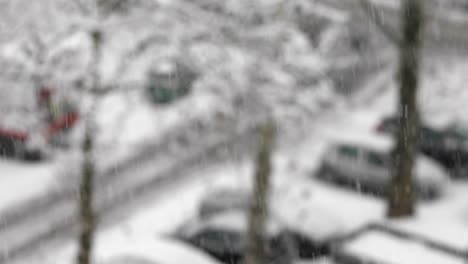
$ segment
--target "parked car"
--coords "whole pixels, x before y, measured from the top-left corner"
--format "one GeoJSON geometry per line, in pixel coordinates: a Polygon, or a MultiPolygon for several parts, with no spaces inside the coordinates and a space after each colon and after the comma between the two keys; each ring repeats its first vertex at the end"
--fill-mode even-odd
{"type": "Polygon", "coordinates": [[[343,239],[335,245],[332,254],[333,261],[337,264],[377,264],[381,263],[392,264],[421,263],[430,263],[459,264],[466,263],[466,255],[455,251],[439,243],[421,238],[404,232],[381,225],[377,225],[371,224],[354,233],[343,239]]]}
{"type": "Polygon", "coordinates": [[[214,191],[207,194],[202,200],[199,207],[199,217],[208,217],[220,213],[224,211],[233,210],[248,210],[250,206],[252,197],[250,191],[243,189],[219,189],[214,191]]]}
{"type": "Polygon", "coordinates": [[[150,99],[155,103],[160,104],[166,104],[174,101],[188,94],[191,90],[192,86],[198,75],[194,70],[179,59],[171,59],[167,58],[167,59],[157,61],[153,66],[148,73],[148,80],[146,85],[146,89],[150,99]]]}
{"type": "MultiPolygon", "coordinates": [[[[440,128],[435,128],[423,123],[419,127],[418,145],[421,152],[441,163],[449,171],[451,176],[458,177],[468,177],[468,129],[464,128],[456,123],[452,123],[440,128]]],[[[383,133],[394,134],[398,132],[399,122],[396,117],[387,117],[382,120],[376,128],[377,131],[383,133]]]]}
{"type": "Polygon", "coordinates": [[[336,264],[332,258],[327,256],[328,257],[321,257],[310,259],[299,259],[292,264],[336,264]]]}
{"type": "MultiPolygon", "coordinates": [[[[341,235],[343,226],[337,218],[321,208],[317,208],[310,204],[308,200],[296,201],[290,201],[285,193],[277,193],[273,190],[271,195],[275,197],[270,205],[270,217],[274,217],[276,221],[281,223],[283,229],[287,230],[288,236],[295,248],[295,253],[299,258],[306,259],[311,259],[329,254],[330,246],[335,238],[341,235]]],[[[204,197],[200,205],[199,214],[200,218],[207,218],[227,212],[238,211],[248,211],[250,207],[252,196],[248,190],[244,189],[220,189],[210,193],[204,197]]]]}
{"type": "Polygon", "coordinates": [[[176,240],[168,238],[160,238],[149,237],[145,238],[122,240],[109,240],[102,243],[97,243],[95,250],[94,248],[95,259],[98,264],[184,264],[220,264],[217,260],[196,248],[176,240]]]}
{"type": "Polygon", "coordinates": [[[292,208],[288,211],[285,210],[278,212],[282,224],[288,231],[288,233],[295,246],[297,256],[301,259],[308,259],[310,260],[329,255],[332,246],[336,239],[344,234],[343,226],[340,221],[323,210],[310,206],[307,208],[292,208]]]}
{"type": "MultiPolygon", "coordinates": [[[[247,216],[245,211],[239,210],[233,210],[220,213],[207,218],[200,219],[196,219],[182,226],[177,232],[176,236],[185,241],[207,252],[211,255],[223,262],[229,264],[242,263],[247,247],[247,216]]],[[[293,241],[289,241],[287,233],[277,222],[269,217],[266,224],[266,246],[265,250],[267,263],[273,263],[284,264],[291,263],[294,255],[294,246],[293,241]]]]}
{"type": "MultiPolygon", "coordinates": [[[[321,166],[315,175],[319,178],[350,187],[363,192],[382,196],[386,195],[391,176],[391,172],[393,165],[391,152],[394,150],[393,142],[390,138],[386,137],[371,135],[360,137],[356,137],[336,140],[329,146],[324,155],[321,166]]],[[[427,158],[422,155],[418,155],[415,160],[414,181],[417,197],[424,199],[429,199],[438,197],[443,191],[448,178],[443,168],[433,161],[427,158]]]]}
{"type": "Polygon", "coordinates": [[[58,99],[49,89],[43,89],[37,94],[38,98],[39,112],[44,113],[43,117],[32,118],[32,114],[40,116],[36,113],[32,113],[18,110],[14,112],[5,114],[0,121],[0,154],[4,157],[14,158],[32,161],[37,161],[42,159],[46,156],[49,146],[54,145],[63,144],[63,140],[64,136],[71,128],[75,126],[79,119],[79,114],[69,102],[63,98],[58,99]]]}

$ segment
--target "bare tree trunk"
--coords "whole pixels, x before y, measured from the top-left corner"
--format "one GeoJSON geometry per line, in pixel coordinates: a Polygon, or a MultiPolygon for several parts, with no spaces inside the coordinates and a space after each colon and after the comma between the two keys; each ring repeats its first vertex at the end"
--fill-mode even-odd
{"type": "Polygon", "coordinates": [[[253,198],[248,221],[248,225],[247,244],[245,260],[245,264],[260,264],[265,263],[265,221],[267,216],[268,206],[267,208],[268,202],[267,202],[269,190],[270,176],[272,168],[271,163],[271,158],[275,137],[275,128],[272,120],[270,121],[262,127],[261,126],[260,133],[259,144],[255,167],[256,167],[254,182],[253,198]]]}
{"type": "Polygon", "coordinates": [[[93,207],[93,183],[95,170],[94,169],[94,164],[92,155],[93,143],[92,131],[89,125],[87,125],[84,140],[82,144],[82,150],[84,155],[84,159],[82,167],[82,178],[80,186],[80,209],[79,213],[81,229],[79,239],[79,247],[77,264],[91,264],[91,259],[95,225],[95,217],[93,207]]]}
{"type": "MultiPolygon", "coordinates": [[[[83,159],[81,181],[79,191],[80,191],[79,208],[79,217],[81,228],[79,238],[79,245],[77,260],[77,264],[91,264],[92,250],[96,225],[96,216],[93,207],[94,188],[93,185],[95,173],[95,163],[93,155],[94,140],[93,129],[94,120],[92,116],[95,111],[96,104],[94,104],[88,112],[85,121],[85,133],[82,145],[83,159]]],[[[98,66],[100,59],[101,32],[98,29],[91,32],[95,59],[94,57],[92,76],[92,85],[91,89],[96,91],[99,85],[99,77],[98,66]]]]}
{"type": "Polygon", "coordinates": [[[420,52],[422,44],[422,30],[424,22],[424,12],[421,0],[404,0],[401,7],[402,17],[402,40],[400,44],[399,81],[400,89],[398,110],[400,122],[400,127],[397,136],[397,143],[394,160],[395,162],[395,170],[390,185],[387,216],[393,218],[409,216],[414,214],[415,191],[412,174],[414,165],[418,128],[418,115],[416,97],[417,93],[420,58],[420,52]]]}

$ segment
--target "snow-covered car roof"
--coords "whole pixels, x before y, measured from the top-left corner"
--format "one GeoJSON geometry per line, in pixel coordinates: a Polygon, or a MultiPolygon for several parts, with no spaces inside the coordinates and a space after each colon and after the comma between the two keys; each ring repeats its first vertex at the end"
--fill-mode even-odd
{"type": "Polygon", "coordinates": [[[8,111],[2,114],[0,118],[0,129],[14,131],[22,133],[30,133],[38,130],[42,125],[38,116],[37,113],[34,113],[26,111],[8,111]]]}
{"type": "Polygon", "coordinates": [[[281,210],[279,216],[281,219],[281,223],[288,227],[288,229],[312,240],[319,242],[331,240],[336,238],[343,234],[344,230],[344,226],[338,218],[321,208],[315,208],[303,206],[298,208],[290,204],[288,207],[284,206],[281,210]]]}
{"type": "Polygon", "coordinates": [[[249,207],[251,198],[251,194],[248,190],[242,189],[220,189],[206,195],[203,199],[200,206],[200,212],[202,215],[207,214],[216,213],[220,211],[232,209],[247,210],[249,207]]]}
{"type": "MultiPolygon", "coordinates": [[[[214,215],[208,218],[201,219],[197,219],[183,226],[182,235],[185,236],[189,236],[193,235],[199,231],[207,228],[211,228],[235,232],[247,233],[248,225],[248,213],[244,210],[231,210],[214,215]]],[[[269,235],[274,236],[280,233],[281,227],[279,223],[270,217],[267,217],[266,230],[269,235]]]]}
{"type": "Polygon", "coordinates": [[[36,96],[33,88],[27,82],[19,81],[16,83],[11,83],[3,82],[4,80],[0,78],[2,82],[2,88],[0,88],[0,128],[6,129],[17,130],[24,132],[28,132],[36,128],[39,124],[39,115],[35,106],[36,104],[36,96]]]}
{"type": "Polygon", "coordinates": [[[289,230],[297,234],[317,242],[325,242],[340,236],[345,232],[343,223],[340,217],[332,213],[333,212],[315,202],[314,199],[321,199],[312,191],[306,187],[299,188],[296,186],[285,187],[283,184],[283,190],[274,195],[274,199],[271,203],[272,207],[272,211],[277,217],[278,221],[289,230]]]}
{"type": "Polygon", "coordinates": [[[365,132],[358,131],[354,132],[347,131],[347,132],[339,135],[333,136],[331,141],[333,146],[344,145],[352,145],[369,148],[370,149],[381,152],[390,152],[394,145],[394,141],[390,136],[384,135],[378,135],[365,132]]]}
{"type": "Polygon", "coordinates": [[[95,254],[99,264],[114,264],[118,263],[147,264],[151,263],[162,264],[180,264],[184,263],[197,264],[220,264],[205,253],[185,243],[169,238],[157,238],[149,236],[147,237],[138,237],[138,239],[107,239],[96,244],[95,254]]]}
{"type": "Polygon", "coordinates": [[[249,190],[244,189],[234,188],[224,188],[222,189],[218,189],[210,193],[204,197],[204,200],[209,201],[207,200],[220,199],[232,200],[237,199],[245,199],[249,198],[250,194],[249,190]]]}

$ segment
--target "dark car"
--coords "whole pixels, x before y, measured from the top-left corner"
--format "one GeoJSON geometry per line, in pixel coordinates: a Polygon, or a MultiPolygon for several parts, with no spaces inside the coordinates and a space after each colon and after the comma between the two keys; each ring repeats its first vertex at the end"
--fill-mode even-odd
{"type": "MultiPolygon", "coordinates": [[[[288,201],[284,194],[277,194],[277,198],[270,208],[270,214],[275,216],[276,220],[281,223],[283,229],[287,229],[287,234],[291,244],[295,247],[294,253],[301,259],[314,259],[328,254],[330,245],[337,236],[341,235],[342,231],[342,226],[338,219],[328,212],[315,207],[307,202],[302,203],[288,201]],[[317,216],[316,212],[320,212],[317,216]]],[[[252,197],[249,191],[245,189],[233,189],[226,188],[216,190],[208,194],[203,198],[199,208],[199,217],[202,219],[207,219],[213,216],[228,212],[237,211],[248,211],[251,205],[252,197]]]]}
{"type": "MultiPolygon", "coordinates": [[[[426,155],[441,163],[450,173],[451,177],[468,177],[468,131],[454,123],[441,128],[435,128],[421,122],[419,129],[418,142],[419,150],[426,155]]],[[[399,120],[395,117],[388,117],[383,119],[376,129],[379,132],[383,133],[396,134],[399,126],[399,120]]]]}
{"type": "Polygon", "coordinates": [[[33,144],[32,141],[40,141],[38,140],[31,140],[31,134],[26,132],[12,129],[0,128],[0,153],[2,157],[14,158],[21,159],[29,161],[40,161],[43,157],[43,152],[41,146],[39,146],[43,144],[33,144]]]}
{"type": "Polygon", "coordinates": [[[174,60],[168,59],[159,61],[154,65],[148,73],[148,82],[146,85],[146,89],[150,99],[157,104],[167,104],[187,95],[190,91],[194,82],[198,75],[193,69],[181,61],[179,60],[174,60]]]}
{"type": "MultiPolygon", "coordinates": [[[[242,263],[247,247],[247,216],[245,211],[240,210],[228,211],[200,219],[197,219],[182,226],[175,235],[179,238],[205,251],[222,262],[231,264],[242,263]]],[[[274,221],[268,220],[266,226],[266,243],[265,250],[267,263],[287,264],[291,262],[294,255],[294,242],[288,240],[289,237],[286,231],[282,229],[280,225],[274,221]]]]}
{"type": "Polygon", "coordinates": [[[371,224],[344,238],[335,245],[332,252],[332,257],[336,264],[379,264],[383,263],[388,264],[425,263],[461,263],[466,263],[466,254],[434,241],[408,233],[402,231],[394,228],[377,224],[371,224]]]}

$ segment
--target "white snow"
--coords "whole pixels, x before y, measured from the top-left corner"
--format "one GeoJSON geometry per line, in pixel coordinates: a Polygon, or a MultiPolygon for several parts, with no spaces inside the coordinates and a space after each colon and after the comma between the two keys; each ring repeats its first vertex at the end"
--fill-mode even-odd
{"type": "Polygon", "coordinates": [[[468,183],[461,181],[452,181],[448,186],[443,198],[433,203],[421,204],[415,217],[397,221],[385,222],[392,226],[411,234],[420,236],[426,239],[443,244],[451,248],[462,252],[467,250],[468,246],[468,234],[465,232],[468,222],[464,216],[464,213],[468,207],[466,203],[466,195],[468,188],[468,183]]]}
{"type": "MultiPolygon", "coordinates": [[[[312,178],[313,165],[319,161],[321,150],[325,144],[323,140],[331,129],[342,130],[353,123],[348,114],[340,113],[324,117],[325,121],[311,133],[308,141],[300,147],[278,155],[275,159],[275,167],[274,195],[282,196],[283,208],[289,206],[290,211],[284,213],[285,218],[298,219],[303,214],[305,221],[311,225],[302,231],[318,236],[352,231],[372,222],[382,222],[394,225],[412,233],[418,233],[439,242],[462,249],[466,248],[467,236],[461,236],[465,223],[462,222],[462,214],[466,209],[466,184],[454,183],[450,184],[446,196],[434,203],[423,203],[419,205],[417,217],[408,220],[407,224],[385,220],[385,201],[321,182],[312,178]],[[449,226],[445,229],[436,229],[440,226],[449,226]]],[[[252,169],[249,163],[234,163],[212,168],[207,167],[200,171],[195,171],[193,177],[181,184],[155,195],[156,202],[149,201],[139,205],[140,209],[130,216],[116,219],[116,224],[108,230],[122,230],[128,235],[154,236],[172,232],[181,224],[197,214],[198,204],[207,192],[213,189],[249,186],[252,169]]],[[[356,124],[370,127],[375,114],[365,115],[361,118],[356,118],[356,124]]],[[[388,243],[396,244],[395,249],[400,246],[415,246],[392,240],[388,243]]],[[[445,261],[445,257],[431,251],[430,254],[435,254],[434,258],[445,261]]],[[[355,113],[359,115],[366,113],[364,108],[355,113]]],[[[418,250],[426,252],[426,249],[414,248],[418,250]]],[[[453,263],[451,262],[434,262],[438,263],[453,263]]],[[[50,257],[51,252],[45,254],[50,257]]],[[[106,236],[104,232],[99,235],[106,236]]]]}
{"type": "Polygon", "coordinates": [[[102,264],[106,263],[111,264],[116,262],[121,257],[127,257],[132,256],[137,258],[141,258],[149,260],[155,263],[177,264],[182,263],[207,264],[217,264],[218,262],[206,254],[182,242],[169,238],[158,238],[154,236],[130,236],[121,231],[119,232],[110,232],[97,241],[97,246],[95,250],[95,258],[102,264]]]}
{"type": "Polygon", "coordinates": [[[288,202],[281,201],[282,197],[273,200],[273,214],[275,213],[281,224],[285,225],[292,230],[308,237],[314,241],[319,242],[325,242],[331,239],[333,239],[345,233],[345,228],[342,220],[340,219],[329,210],[317,204],[311,203],[307,196],[316,194],[312,193],[304,193],[303,196],[297,197],[293,200],[288,196],[293,196],[286,194],[286,198],[290,198],[288,202]]]}
{"type": "Polygon", "coordinates": [[[0,169],[1,173],[0,182],[0,212],[6,209],[12,209],[21,202],[38,196],[45,195],[58,187],[55,171],[57,163],[47,162],[36,164],[29,164],[22,162],[0,159],[0,169]]]}
{"type": "MultiPolygon", "coordinates": [[[[131,263],[140,264],[140,261],[148,261],[148,263],[173,264],[187,263],[204,264],[219,264],[219,262],[208,255],[184,243],[169,237],[159,237],[147,234],[141,235],[133,233],[129,233],[123,229],[105,231],[95,242],[92,259],[97,263],[101,264],[124,263],[131,263]],[[125,262],[133,259],[134,262],[125,262]]],[[[45,264],[51,264],[68,263],[72,262],[76,255],[76,248],[74,244],[68,244],[60,251],[55,253],[53,257],[45,257],[35,260],[45,264]]]]}
{"type": "MultiPolygon", "coordinates": [[[[422,70],[422,79],[419,90],[418,103],[420,107],[421,115],[422,120],[432,126],[437,127],[443,127],[447,125],[451,122],[460,122],[462,126],[468,123],[468,119],[465,111],[468,100],[468,93],[465,87],[467,77],[465,73],[468,66],[465,62],[450,58],[436,57],[437,58],[427,59],[427,63],[424,64],[422,70]]],[[[374,112],[375,116],[382,115],[387,116],[395,113],[396,102],[397,98],[397,85],[394,80],[387,83],[387,89],[383,90],[381,94],[369,103],[368,109],[374,112]]]]}
{"type": "Polygon", "coordinates": [[[145,141],[154,136],[158,132],[155,127],[159,127],[159,133],[163,133],[162,124],[167,119],[157,118],[158,113],[153,107],[141,94],[125,92],[111,94],[103,99],[99,106],[96,119],[99,127],[98,141],[105,145],[110,143],[125,146],[145,141]]]}
{"type": "MultiPolygon", "coordinates": [[[[109,163],[124,160],[149,143],[158,141],[166,133],[178,125],[193,120],[210,121],[220,112],[229,116],[237,114],[233,102],[237,96],[251,97],[253,89],[260,91],[265,102],[279,119],[279,123],[299,129],[299,123],[317,112],[327,101],[338,100],[330,84],[321,74],[331,63],[321,56],[336,42],[336,35],[343,34],[339,26],[326,31],[319,50],[310,47],[298,29],[283,21],[271,27],[261,27],[262,32],[233,32],[232,37],[220,32],[240,26],[231,21],[201,19],[202,12],[189,9],[190,16],[174,2],[170,9],[168,4],[155,14],[155,18],[139,23],[123,23],[120,32],[110,26],[106,32],[112,45],[106,46],[100,73],[104,83],[131,81],[138,89],[143,84],[146,70],[158,58],[182,53],[179,48],[183,48],[202,72],[189,96],[167,107],[149,103],[141,88],[131,92],[115,92],[104,98],[98,110],[98,142],[103,149],[100,153],[109,163]],[[149,34],[145,22],[161,30],[160,35],[169,37],[132,60],[127,71],[119,75],[117,69],[125,53],[134,47],[134,40],[149,34]],[[313,72],[318,84],[301,84],[298,80],[304,73],[313,72]],[[264,55],[273,50],[281,55],[274,60],[264,55]],[[190,31],[198,31],[204,40],[194,40],[190,31]]],[[[381,222],[464,251],[468,248],[466,196],[468,185],[462,182],[450,182],[442,198],[436,202],[419,204],[416,217],[401,221],[385,220],[386,201],[321,182],[313,177],[313,172],[319,163],[323,150],[335,135],[344,133],[351,137],[368,137],[381,117],[392,112],[396,105],[396,88],[382,86],[376,79],[371,88],[378,85],[384,88],[377,94],[366,88],[356,101],[318,117],[303,136],[299,144],[290,146],[275,159],[275,174],[272,194],[273,210],[283,221],[318,239],[323,239],[352,231],[371,222],[381,222]]],[[[175,183],[129,209],[129,214],[116,216],[111,225],[100,230],[98,236],[97,257],[104,260],[120,253],[144,255],[151,253],[151,258],[168,257],[172,260],[185,261],[174,257],[180,255],[166,247],[167,241],[159,237],[173,231],[181,224],[196,215],[199,202],[209,190],[229,186],[250,186],[252,171],[250,162],[241,161],[192,171],[183,183],[175,183]]],[[[466,84],[466,63],[458,61],[426,68],[419,101],[425,115],[439,119],[459,119],[467,121],[465,110],[468,99],[466,84]]],[[[55,187],[54,171],[56,164],[47,162],[33,165],[1,160],[0,210],[25,199],[46,193],[55,187]]],[[[421,263],[422,254],[426,263],[459,263],[452,259],[415,244],[372,234],[356,241],[350,249],[357,253],[369,253],[371,257],[390,259],[402,263],[421,263]],[[389,250],[402,253],[387,255],[389,250]]],[[[68,241],[56,250],[50,249],[41,256],[41,263],[70,263],[74,255],[74,242],[68,241]]],[[[319,5],[315,11],[341,23],[346,23],[348,15],[319,5]]],[[[8,58],[26,61],[28,71],[30,66],[16,44],[2,50],[8,58]]],[[[59,48],[73,49],[86,40],[75,37],[68,40],[59,48]]],[[[242,9],[253,6],[245,1],[237,5],[231,0],[229,8],[242,15],[242,9]]],[[[83,74],[79,69],[67,69],[79,61],[65,59],[64,68],[72,73],[83,74]]],[[[141,168],[145,177],[154,176],[159,168],[141,168]]],[[[352,56],[339,61],[346,67],[357,58],[352,56]]],[[[397,1],[381,1],[381,3],[394,6],[397,1]]],[[[37,263],[39,258],[33,257],[27,263],[37,263]]],[[[62,71],[53,73],[60,79],[62,71]]]]}
{"type": "Polygon", "coordinates": [[[412,241],[390,236],[391,235],[376,230],[366,232],[351,240],[345,243],[343,247],[344,252],[353,256],[362,257],[370,262],[396,264],[412,264],[416,263],[439,264],[458,264],[465,263],[463,258],[453,256],[441,251],[437,251],[426,246],[422,243],[417,241],[412,241]]]}
{"type": "MultiPolygon", "coordinates": [[[[191,177],[179,184],[175,184],[151,195],[133,208],[128,208],[132,213],[126,212],[121,215],[117,214],[109,221],[114,224],[106,227],[102,225],[97,235],[98,239],[98,248],[107,243],[112,243],[113,238],[120,242],[141,240],[146,241],[150,239],[163,239],[167,235],[172,234],[180,225],[197,216],[198,204],[207,192],[214,189],[236,186],[245,186],[250,179],[250,172],[249,165],[243,162],[231,162],[217,166],[210,166],[190,171],[191,177]]],[[[48,248],[27,256],[14,262],[18,264],[35,263],[39,260],[45,264],[68,263],[72,261],[76,254],[74,240],[66,240],[53,250],[48,248]]],[[[118,255],[123,245],[121,244],[113,250],[109,248],[106,255],[114,254],[118,255]]],[[[154,254],[162,254],[159,258],[166,257],[165,253],[154,251],[154,254]]],[[[127,243],[129,247],[132,243],[127,243]]]]}
{"type": "MultiPolygon", "coordinates": [[[[415,219],[398,221],[389,224],[400,230],[406,231],[410,234],[416,235],[450,247],[461,252],[465,251],[468,247],[468,235],[464,231],[466,228],[466,224],[453,218],[441,219],[434,219],[427,217],[419,217],[415,219]]],[[[438,214],[442,214],[444,213],[439,211],[438,214]]]]}

